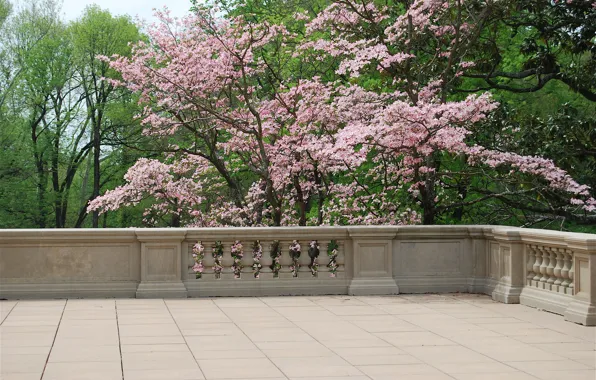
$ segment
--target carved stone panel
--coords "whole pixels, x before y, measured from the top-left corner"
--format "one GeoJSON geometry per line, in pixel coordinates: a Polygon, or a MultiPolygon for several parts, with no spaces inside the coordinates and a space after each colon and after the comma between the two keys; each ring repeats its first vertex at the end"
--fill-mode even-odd
{"type": "Polygon", "coordinates": [[[384,277],[391,276],[391,261],[392,257],[391,248],[391,241],[383,240],[356,240],[354,243],[354,277],[384,277]]]}
{"type": "Polygon", "coordinates": [[[84,245],[24,246],[8,247],[0,248],[2,256],[2,265],[0,265],[0,277],[4,282],[17,281],[57,281],[61,282],[65,280],[87,281],[102,280],[136,280],[138,275],[136,269],[138,265],[138,257],[133,244],[115,245],[88,246],[84,245]]]}
{"type": "Polygon", "coordinates": [[[455,241],[403,241],[399,243],[398,256],[399,254],[399,266],[397,269],[400,276],[406,276],[410,275],[415,276],[452,275],[458,275],[462,273],[462,266],[463,262],[462,257],[463,253],[461,241],[457,240],[455,241]]]}
{"type": "Polygon", "coordinates": [[[151,244],[145,243],[143,250],[143,266],[144,272],[143,281],[175,281],[180,279],[180,271],[181,273],[180,263],[179,244],[151,244]]]}

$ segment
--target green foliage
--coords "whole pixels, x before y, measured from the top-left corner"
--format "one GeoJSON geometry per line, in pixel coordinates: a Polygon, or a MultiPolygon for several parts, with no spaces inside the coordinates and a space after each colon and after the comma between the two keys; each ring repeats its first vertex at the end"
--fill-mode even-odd
{"type": "MultiPolygon", "coordinates": [[[[85,9],[80,18],[68,25],[60,21],[58,1],[52,0],[28,0],[14,6],[8,0],[0,0],[0,228],[92,226],[84,208],[94,192],[93,132],[99,131],[100,189],[114,188],[122,184],[124,172],[140,157],[154,157],[164,150],[163,143],[144,137],[135,115],[139,112],[135,96],[102,80],[118,76],[98,55],[130,55],[130,42],[145,38],[128,17],[115,16],[95,5],[85,9]],[[59,225],[56,214],[62,212],[64,223],[59,225]]],[[[493,2],[478,40],[468,46],[466,55],[477,66],[452,85],[449,99],[461,99],[471,92],[488,90],[501,104],[500,109],[469,138],[488,147],[550,158],[577,180],[596,189],[596,65],[595,54],[596,12],[589,2],[545,2],[541,0],[518,0],[509,2],[493,2]]],[[[482,199],[485,193],[513,189],[506,170],[459,173],[442,183],[437,223],[493,223],[596,232],[596,220],[575,218],[557,212],[562,199],[555,191],[530,197],[522,193],[505,199],[482,199]],[[446,200],[466,202],[466,207],[446,207],[446,200]]],[[[301,40],[306,22],[294,17],[298,12],[313,17],[332,2],[327,0],[216,0],[209,5],[218,6],[229,18],[241,16],[254,23],[283,24],[301,40]]],[[[262,50],[262,59],[275,67],[260,78],[266,92],[278,88],[281,78],[285,87],[293,87],[300,79],[320,76],[325,82],[345,80],[335,74],[336,62],[330,58],[310,62],[290,55],[280,42],[262,50]]],[[[109,227],[141,226],[146,203],[106,214],[99,225],[109,227]]],[[[356,79],[364,88],[382,92],[392,87],[392,78],[383,76],[375,70],[356,79]]],[[[355,179],[368,183],[371,191],[384,184],[367,176],[372,162],[354,171],[349,178],[333,178],[339,182],[355,179]]],[[[441,167],[456,173],[465,166],[465,157],[446,155],[435,157],[441,167]]],[[[214,174],[210,197],[214,199],[227,189],[214,174]]],[[[403,2],[385,1],[393,17],[403,13],[403,2]]],[[[315,201],[308,205],[308,220],[316,221],[320,205],[315,201]]],[[[241,173],[237,179],[244,188],[255,180],[249,173],[241,173]]],[[[393,201],[401,203],[412,197],[396,190],[393,201]]],[[[162,220],[161,225],[168,226],[172,221],[162,220]]],[[[231,167],[237,164],[233,160],[225,163],[231,167]]]]}
{"type": "Polygon", "coordinates": [[[9,1],[5,0],[0,0],[0,29],[1,29],[4,23],[9,16],[12,10],[12,5],[9,1]]]}

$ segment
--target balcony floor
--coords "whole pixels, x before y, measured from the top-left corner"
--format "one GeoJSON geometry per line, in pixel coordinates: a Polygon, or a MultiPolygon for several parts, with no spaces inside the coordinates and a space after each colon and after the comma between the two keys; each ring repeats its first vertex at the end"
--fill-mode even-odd
{"type": "Polygon", "coordinates": [[[494,302],[485,295],[404,295],[389,297],[350,297],[346,296],[145,300],[140,299],[96,300],[0,301],[0,380],[183,380],[208,379],[319,379],[482,380],[579,379],[594,380],[596,376],[596,329],[565,322],[562,317],[519,305],[507,305],[494,302]]]}

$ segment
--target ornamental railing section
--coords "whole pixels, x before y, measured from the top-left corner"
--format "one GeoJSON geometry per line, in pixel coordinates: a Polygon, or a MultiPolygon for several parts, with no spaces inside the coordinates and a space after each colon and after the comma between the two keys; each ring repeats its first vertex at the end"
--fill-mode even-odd
{"type": "Polygon", "coordinates": [[[543,245],[528,244],[525,246],[527,259],[526,264],[527,280],[525,285],[541,289],[570,296],[574,295],[574,254],[572,250],[564,248],[551,247],[543,245]]]}
{"type": "Polygon", "coordinates": [[[242,240],[200,240],[193,244],[187,244],[187,259],[188,263],[187,280],[215,281],[220,280],[264,281],[277,279],[312,278],[345,278],[345,242],[341,240],[275,240],[246,239],[242,240]]]}
{"type": "Polygon", "coordinates": [[[346,294],[349,284],[346,268],[346,250],[351,249],[346,244],[349,240],[346,228],[324,227],[326,228],[293,228],[201,229],[189,230],[183,243],[186,264],[184,267],[185,275],[183,280],[189,296],[239,296],[329,294],[346,294]]]}

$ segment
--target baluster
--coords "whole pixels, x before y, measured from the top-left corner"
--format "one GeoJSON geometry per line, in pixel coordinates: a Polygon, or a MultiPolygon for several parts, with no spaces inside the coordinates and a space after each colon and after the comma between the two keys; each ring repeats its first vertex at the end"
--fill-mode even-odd
{"type": "Polygon", "coordinates": [[[569,271],[571,267],[570,252],[567,250],[563,250],[563,267],[561,271],[561,276],[563,280],[561,284],[562,289],[562,293],[566,293],[570,283],[569,272],[569,271]]]}
{"type": "Polygon", "coordinates": [[[259,279],[273,279],[273,274],[271,269],[272,259],[270,255],[272,247],[272,241],[261,241],[263,252],[261,263],[262,266],[259,279]]]}
{"type": "Polygon", "coordinates": [[[339,249],[340,249],[338,241],[333,241],[329,243],[328,250],[329,250],[328,254],[332,254],[333,255],[329,257],[329,262],[330,268],[329,266],[330,277],[333,278],[337,277],[337,258],[339,255],[339,249]],[[333,265],[333,267],[330,266],[333,265]]]}
{"type": "Polygon", "coordinates": [[[547,281],[548,287],[550,291],[552,289],[552,285],[556,281],[556,277],[554,275],[554,270],[556,263],[556,252],[555,254],[556,249],[554,248],[547,248],[547,250],[549,257],[549,261],[547,269],[548,280],[547,281]]]}
{"type": "Polygon", "coordinates": [[[555,280],[553,284],[554,288],[555,287],[554,291],[558,291],[560,286],[561,285],[563,280],[562,275],[563,262],[564,254],[564,250],[560,249],[556,249],[556,265],[553,272],[556,279],[555,280]]]}
{"type": "Polygon", "coordinates": [[[540,269],[542,261],[542,254],[539,247],[534,245],[536,261],[533,265],[533,271],[535,275],[532,280],[534,281],[534,286],[538,286],[541,277],[540,273],[540,269]]]}
{"type": "Polygon", "coordinates": [[[540,249],[542,256],[542,262],[540,268],[541,277],[540,280],[540,287],[544,289],[547,286],[545,286],[547,279],[548,281],[547,270],[549,262],[549,254],[546,248],[544,247],[540,247],[540,249]]]}
{"type": "Polygon", "coordinates": [[[301,245],[301,254],[298,260],[300,265],[299,272],[299,277],[307,278],[311,276],[309,267],[310,263],[310,259],[309,252],[310,244],[311,240],[306,239],[298,243],[301,245]]]}
{"type": "Polygon", "coordinates": [[[569,272],[569,277],[570,281],[569,285],[570,295],[574,295],[575,294],[574,289],[575,289],[574,280],[575,276],[574,275],[574,270],[575,266],[573,253],[574,252],[570,251],[570,256],[571,266],[569,272]]]}
{"type": "Polygon", "coordinates": [[[248,240],[242,242],[243,246],[243,257],[241,261],[242,268],[241,275],[243,279],[250,279],[254,278],[253,273],[252,275],[253,269],[252,267],[253,263],[253,258],[252,253],[254,241],[248,240]]]}
{"type": "Polygon", "coordinates": [[[527,268],[526,268],[528,273],[527,278],[527,283],[528,285],[532,285],[532,279],[533,279],[535,275],[534,271],[533,266],[536,260],[536,254],[533,246],[529,245],[526,246],[527,258],[527,268]]]}
{"type": "Polygon", "coordinates": [[[194,266],[195,262],[193,255],[193,251],[192,249],[194,242],[193,244],[192,242],[188,244],[187,256],[188,256],[187,260],[188,264],[187,273],[187,279],[195,279],[196,275],[192,268],[194,266]]]}
{"type": "Polygon", "coordinates": [[[318,277],[319,264],[320,260],[323,250],[321,247],[321,242],[317,240],[310,240],[308,243],[306,255],[307,261],[306,268],[309,277],[318,277]],[[314,256],[315,257],[311,258],[311,249],[314,256]],[[311,262],[312,264],[313,267],[311,267],[311,262]],[[312,243],[312,248],[310,247],[312,243]]]}
{"type": "Polygon", "coordinates": [[[233,262],[233,257],[232,259],[230,248],[232,243],[222,241],[223,249],[223,254],[221,262],[222,268],[221,274],[220,278],[225,279],[234,279],[232,266],[233,262]]]}
{"type": "Polygon", "coordinates": [[[213,271],[214,259],[212,255],[214,243],[213,241],[203,241],[204,251],[204,257],[203,261],[204,269],[202,279],[211,280],[215,279],[214,270],[213,271]]]}
{"type": "Polygon", "coordinates": [[[318,242],[320,251],[317,259],[318,267],[318,272],[317,276],[320,278],[329,278],[329,269],[327,266],[329,262],[328,250],[328,246],[330,242],[329,240],[322,240],[318,242]]]}
{"type": "Polygon", "coordinates": [[[292,241],[280,241],[280,247],[281,253],[280,262],[281,266],[279,274],[279,277],[285,279],[293,277],[290,267],[293,262],[290,256],[289,251],[289,247],[292,241]]]}

